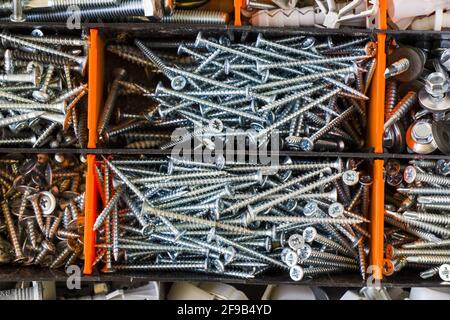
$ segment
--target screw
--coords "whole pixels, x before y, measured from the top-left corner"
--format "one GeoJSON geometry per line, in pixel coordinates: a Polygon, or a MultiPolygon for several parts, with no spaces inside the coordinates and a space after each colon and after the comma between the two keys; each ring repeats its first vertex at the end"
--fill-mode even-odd
{"type": "Polygon", "coordinates": [[[12,22],[23,22],[26,20],[25,17],[22,12],[22,1],[20,0],[14,0],[12,1],[13,9],[13,13],[10,17],[10,18],[12,22]]]}
{"type": "Polygon", "coordinates": [[[76,62],[81,69],[83,74],[87,64],[87,57],[82,57],[76,56],[57,50],[27,41],[21,39],[16,37],[11,36],[3,32],[0,36],[1,39],[11,42],[11,43],[25,46],[35,50],[65,58],[70,60],[76,62]]]}
{"type": "Polygon", "coordinates": [[[410,62],[408,58],[403,58],[391,64],[385,71],[385,78],[387,79],[395,76],[405,72],[409,69],[410,65],[410,62]]]}

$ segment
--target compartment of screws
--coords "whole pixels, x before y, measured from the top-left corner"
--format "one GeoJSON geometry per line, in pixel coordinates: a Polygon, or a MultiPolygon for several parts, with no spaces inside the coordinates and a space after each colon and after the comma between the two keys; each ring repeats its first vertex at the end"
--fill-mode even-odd
{"type": "Polygon", "coordinates": [[[207,36],[200,33],[189,40],[173,41],[122,37],[109,41],[106,49],[107,53],[106,78],[111,80],[105,104],[99,119],[98,134],[102,146],[138,149],[168,149],[177,144],[193,141],[200,148],[214,148],[212,141],[219,140],[223,143],[237,136],[243,136],[249,141],[267,142],[274,133],[279,137],[279,149],[301,151],[336,151],[363,150],[366,136],[368,90],[375,68],[376,43],[365,37],[319,36],[300,35],[288,38],[268,39],[262,34],[252,34],[238,42],[223,35],[207,36]],[[185,134],[172,134],[174,130],[183,128],[185,134]]]}
{"type": "Polygon", "coordinates": [[[280,160],[280,165],[261,165],[242,162],[199,163],[192,160],[170,157],[151,158],[114,156],[97,158],[96,181],[103,204],[94,224],[94,229],[97,233],[97,257],[93,263],[104,272],[159,272],[172,271],[197,273],[242,279],[261,277],[278,269],[295,281],[331,273],[359,273],[365,280],[370,233],[366,230],[370,222],[371,164],[370,160],[323,158],[310,160],[288,157],[280,160]]]}
{"type": "Polygon", "coordinates": [[[83,156],[68,154],[37,154],[33,155],[4,155],[0,157],[0,183],[2,190],[0,226],[0,265],[39,266],[45,268],[58,268],[66,266],[79,264],[83,258],[84,210],[85,168],[85,160],[83,156]]]}
{"type": "Polygon", "coordinates": [[[450,131],[449,115],[450,105],[448,76],[449,72],[447,57],[449,52],[448,45],[442,40],[431,40],[417,43],[417,38],[402,37],[397,43],[393,42],[391,51],[388,56],[387,67],[385,74],[387,79],[386,90],[384,137],[384,146],[386,151],[393,153],[411,153],[424,155],[431,154],[441,154],[450,155],[450,131]]]}
{"type": "MultiPolygon", "coordinates": [[[[392,159],[386,162],[386,179],[388,186],[386,190],[385,234],[386,242],[385,252],[386,256],[385,273],[391,275],[398,273],[404,273],[403,269],[410,269],[419,277],[423,279],[439,278],[440,272],[448,272],[448,264],[450,264],[450,196],[450,163],[449,159],[433,160],[419,160],[401,161],[392,159]]],[[[443,280],[449,275],[441,275],[443,280]]]]}
{"type": "Polygon", "coordinates": [[[1,130],[0,147],[64,148],[85,148],[87,144],[87,89],[86,72],[88,60],[87,51],[89,43],[87,38],[83,36],[63,35],[44,35],[41,30],[35,29],[31,35],[14,33],[4,30],[0,35],[1,42],[0,47],[2,65],[4,70],[0,75],[0,126],[1,130]]]}

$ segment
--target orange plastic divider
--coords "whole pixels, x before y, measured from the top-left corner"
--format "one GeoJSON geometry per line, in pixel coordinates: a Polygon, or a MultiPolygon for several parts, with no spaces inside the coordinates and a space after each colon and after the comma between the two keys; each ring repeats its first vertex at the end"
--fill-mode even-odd
{"type": "MultiPolygon", "coordinates": [[[[97,138],[97,126],[98,116],[101,105],[103,88],[104,62],[103,53],[104,45],[97,29],[90,29],[89,67],[88,126],[89,135],[88,148],[92,149],[96,148],[97,138]]],[[[97,190],[95,169],[96,163],[96,155],[87,155],[87,169],[85,199],[85,220],[84,243],[84,274],[90,274],[93,272],[92,267],[96,254],[95,249],[95,234],[93,227],[97,211],[98,192],[97,190]]]]}
{"type": "Polygon", "coordinates": [[[384,190],[385,186],[384,175],[384,160],[374,160],[373,179],[371,209],[371,244],[370,257],[371,265],[374,266],[372,271],[374,279],[382,279],[383,275],[384,241],[384,190]]]}
{"type": "Polygon", "coordinates": [[[104,64],[104,45],[97,29],[90,29],[89,72],[89,93],[88,102],[89,106],[88,119],[88,125],[89,135],[88,148],[96,148],[97,138],[97,126],[98,116],[100,111],[102,98],[103,88],[104,64]]]}
{"type": "MultiPolygon", "coordinates": [[[[384,119],[385,87],[385,82],[384,71],[386,67],[386,34],[382,33],[377,34],[377,52],[376,61],[377,65],[372,83],[370,107],[368,115],[369,119],[369,134],[368,138],[369,144],[373,148],[375,153],[383,153],[384,119]]],[[[373,170],[373,182],[371,200],[371,241],[370,260],[373,267],[372,272],[374,278],[381,280],[383,276],[384,238],[384,192],[385,188],[384,175],[384,160],[375,160],[373,170]]],[[[387,0],[380,0],[379,5],[379,29],[384,30],[387,28],[387,0]]]]}
{"type": "Polygon", "coordinates": [[[234,0],[234,6],[235,18],[234,25],[236,26],[240,26],[242,25],[241,16],[241,9],[244,5],[244,0],[234,0]]]}

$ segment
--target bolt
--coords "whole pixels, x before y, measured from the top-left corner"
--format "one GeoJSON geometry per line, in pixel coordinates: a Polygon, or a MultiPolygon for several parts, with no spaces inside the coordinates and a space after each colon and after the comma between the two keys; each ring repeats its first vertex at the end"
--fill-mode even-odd
{"type": "Polygon", "coordinates": [[[13,13],[10,17],[10,20],[13,22],[23,22],[26,20],[24,14],[23,16],[22,7],[22,1],[20,0],[13,0],[12,3],[13,9],[13,13]]]}

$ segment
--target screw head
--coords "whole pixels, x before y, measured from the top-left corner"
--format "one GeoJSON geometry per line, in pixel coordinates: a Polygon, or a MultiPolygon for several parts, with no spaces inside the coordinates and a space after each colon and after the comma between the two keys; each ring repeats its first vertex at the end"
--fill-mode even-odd
{"type": "Polygon", "coordinates": [[[432,96],[437,97],[445,95],[449,88],[448,80],[446,75],[440,72],[434,72],[427,76],[425,80],[425,88],[426,92],[432,96]]]}
{"type": "Polygon", "coordinates": [[[175,76],[171,81],[171,86],[173,90],[180,91],[184,89],[187,83],[187,80],[182,76],[175,76]]]}
{"type": "Polygon", "coordinates": [[[41,90],[36,90],[34,91],[33,91],[32,95],[34,99],[42,103],[46,102],[50,100],[50,97],[48,93],[40,91],[41,90]]]}
{"type": "Polygon", "coordinates": [[[56,248],[54,244],[52,242],[45,240],[42,243],[42,248],[48,252],[50,254],[54,254],[56,252],[56,248]]]}
{"type": "Polygon", "coordinates": [[[155,224],[151,223],[147,223],[141,230],[141,232],[144,237],[148,237],[154,233],[156,227],[155,224]]]}
{"type": "Polygon", "coordinates": [[[293,234],[289,237],[288,242],[289,247],[293,250],[297,250],[301,248],[305,243],[305,241],[302,235],[296,233],[294,234],[293,234]]]}
{"type": "Polygon", "coordinates": [[[209,244],[210,243],[215,239],[216,235],[216,230],[215,228],[211,228],[208,233],[207,236],[206,240],[209,244]]]}
{"type": "Polygon", "coordinates": [[[360,183],[365,186],[369,186],[373,184],[373,181],[371,176],[365,175],[366,176],[361,176],[359,180],[360,183]]]}
{"type": "Polygon", "coordinates": [[[309,243],[313,242],[317,235],[317,230],[313,227],[307,227],[303,232],[303,237],[305,241],[305,242],[309,243]]]}
{"type": "Polygon", "coordinates": [[[313,215],[317,213],[318,209],[318,206],[316,202],[308,201],[304,207],[303,214],[307,217],[313,216],[313,215]]]}
{"type": "Polygon", "coordinates": [[[329,216],[335,218],[342,217],[344,214],[345,209],[343,205],[337,201],[329,206],[328,211],[329,216]]]}
{"type": "Polygon", "coordinates": [[[312,151],[314,148],[314,142],[310,139],[305,137],[301,139],[299,144],[301,149],[305,151],[312,151]]]}
{"type": "Polygon", "coordinates": [[[348,170],[343,173],[342,178],[343,183],[348,186],[355,186],[359,181],[359,172],[358,172],[354,170],[348,170]]]}
{"type": "Polygon", "coordinates": [[[57,202],[55,197],[52,193],[47,191],[44,191],[40,193],[40,195],[39,204],[42,210],[43,215],[45,216],[49,215],[53,213],[56,207],[57,202]]]}
{"type": "Polygon", "coordinates": [[[417,171],[415,167],[413,166],[407,166],[404,171],[403,178],[405,182],[409,184],[414,182],[416,178],[417,174],[417,171]]]}
{"type": "Polygon", "coordinates": [[[224,272],[225,270],[225,264],[219,259],[214,259],[213,261],[213,265],[216,270],[220,272],[224,272]]]}
{"type": "Polygon", "coordinates": [[[295,266],[298,262],[299,258],[296,252],[295,252],[291,250],[290,251],[286,253],[285,258],[285,264],[290,267],[291,267],[295,266]]]}
{"type": "Polygon", "coordinates": [[[224,255],[224,261],[225,265],[227,265],[231,263],[235,258],[237,253],[234,247],[229,246],[227,247],[226,248],[226,253],[224,255]]]}
{"type": "Polygon", "coordinates": [[[297,253],[301,261],[307,260],[311,255],[312,253],[312,248],[310,245],[306,244],[305,243],[302,247],[297,250],[297,253]]]}
{"type": "Polygon", "coordinates": [[[266,252],[270,253],[272,250],[272,241],[270,237],[266,237],[265,242],[265,248],[266,252]]]}
{"type": "Polygon", "coordinates": [[[390,244],[388,244],[385,249],[385,254],[387,259],[392,259],[394,256],[394,247],[390,244]]]}
{"type": "Polygon", "coordinates": [[[297,265],[292,267],[291,267],[289,272],[290,276],[293,281],[300,281],[303,279],[304,275],[304,270],[301,266],[297,265]]]}

